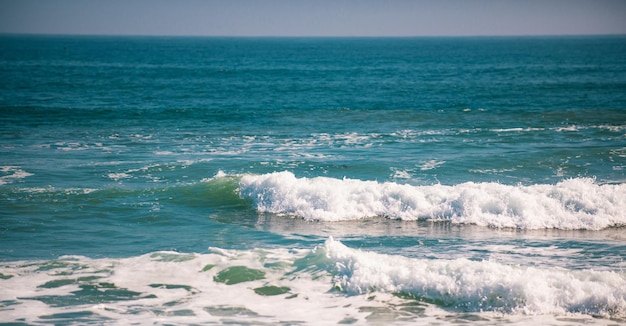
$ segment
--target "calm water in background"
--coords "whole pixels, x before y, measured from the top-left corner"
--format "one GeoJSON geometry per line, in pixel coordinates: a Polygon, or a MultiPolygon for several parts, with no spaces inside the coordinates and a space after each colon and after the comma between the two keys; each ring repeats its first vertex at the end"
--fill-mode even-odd
{"type": "Polygon", "coordinates": [[[552,324],[625,322],[626,313],[626,37],[431,38],[185,38],[1,36],[0,45],[0,322],[80,324],[89,323],[281,323],[285,324],[390,323],[545,323],[552,324]]]}

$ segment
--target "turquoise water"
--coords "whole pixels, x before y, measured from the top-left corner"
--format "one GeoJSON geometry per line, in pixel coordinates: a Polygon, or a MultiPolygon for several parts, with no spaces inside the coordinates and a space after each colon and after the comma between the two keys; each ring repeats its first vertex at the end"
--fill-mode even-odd
{"type": "Polygon", "coordinates": [[[0,322],[71,324],[188,324],[192,323],[281,324],[450,324],[469,321],[486,324],[601,324],[626,321],[626,65],[625,37],[411,38],[197,38],[38,36],[1,36],[0,41],[0,312],[0,322]]]}

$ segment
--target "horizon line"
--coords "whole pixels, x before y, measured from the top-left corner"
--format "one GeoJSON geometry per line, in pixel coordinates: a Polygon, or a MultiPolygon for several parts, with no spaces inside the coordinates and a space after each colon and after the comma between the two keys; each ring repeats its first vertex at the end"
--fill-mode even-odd
{"type": "Polygon", "coordinates": [[[583,33],[561,34],[480,34],[473,35],[459,34],[433,35],[212,35],[190,34],[126,34],[114,33],[110,34],[104,33],[57,33],[35,32],[0,32],[0,36],[74,36],[87,37],[91,36],[98,37],[148,37],[195,38],[193,37],[202,38],[448,38],[479,38],[484,37],[488,38],[507,37],[613,37],[626,36],[626,33],[583,33]]]}

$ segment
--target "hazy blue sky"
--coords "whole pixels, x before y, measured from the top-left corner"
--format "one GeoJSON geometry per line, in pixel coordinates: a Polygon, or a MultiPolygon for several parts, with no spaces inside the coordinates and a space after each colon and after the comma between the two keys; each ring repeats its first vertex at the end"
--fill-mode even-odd
{"type": "Polygon", "coordinates": [[[276,36],[407,36],[478,35],[611,34],[626,34],[626,0],[412,0],[363,1],[351,0],[291,0],[179,0],[0,0],[0,33],[106,34],[163,35],[276,36]]]}

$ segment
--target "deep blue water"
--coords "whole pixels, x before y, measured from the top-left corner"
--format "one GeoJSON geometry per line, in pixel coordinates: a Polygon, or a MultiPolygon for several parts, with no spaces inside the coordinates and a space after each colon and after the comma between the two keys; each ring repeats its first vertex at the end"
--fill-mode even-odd
{"type": "Polygon", "coordinates": [[[39,36],[0,36],[0,290],[0,322],[112,323],[128,320],[144,323],[315,323],[321,313],[328,324],[376,322],[415,323],[478,321],[486,323],[557,323],[564,318],[592,323],[626,319],[626,231],[626,39],[622,36],[566,37],[392,38],[206,38],[39,36]],[[291,314],[266,308],[289,303],[291,314]],[[179,271],[175,276],[161,272],[164,263],[179,271]],[[230,278],[244,277],[245,281],[228,286],[230,278]]]}

